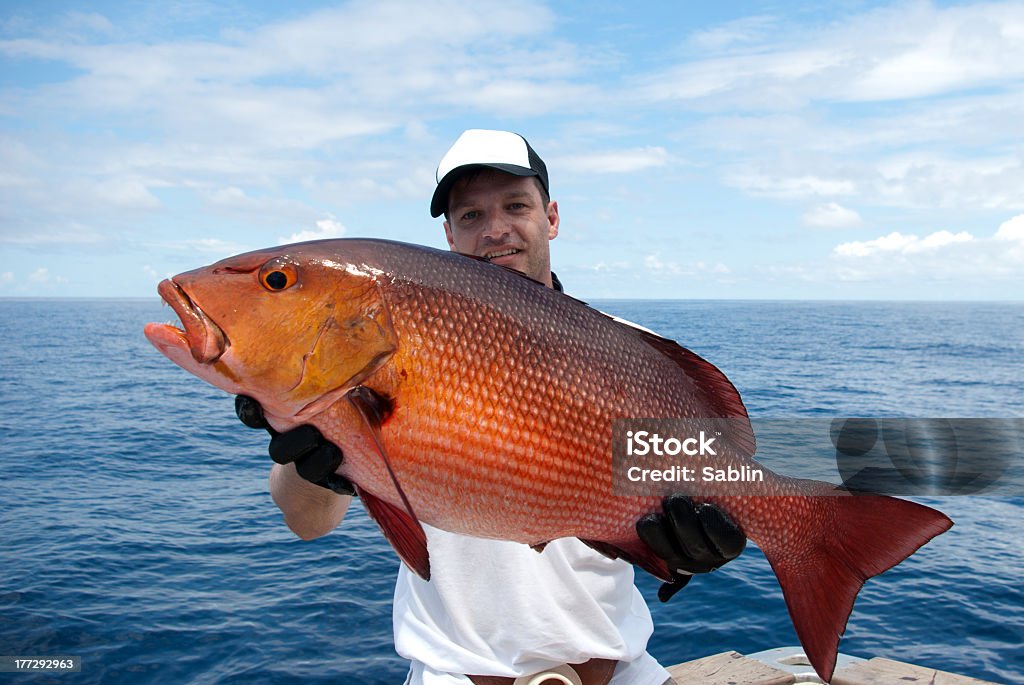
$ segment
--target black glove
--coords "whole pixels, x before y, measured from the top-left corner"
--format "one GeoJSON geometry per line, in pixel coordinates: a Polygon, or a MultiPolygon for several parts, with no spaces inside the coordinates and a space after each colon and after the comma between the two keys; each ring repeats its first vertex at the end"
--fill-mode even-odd
{"type": "Polygon", "coordinates": [[[261,405],[251,397],[240,395],[235,397],[235,408],[237,416],[247,427],[267,429],[271,436],[269,451],[271,458],[278,464],[294,463],[298,474],[305,480],[343,495],[355,495],[355,488],[347,478],[333,473],[343,461],[343,454],[337,446],[326,440],[314,425],[302,425],[283,433],[278,433],[266,422],[261,405]]]}
{"type": "Polygon", "coordinates": [[[657,595],[662,602],[666,602],[689,582],[693,574],[713,571],[739,555],[745,547],[746,537],[721,509],[711,504],[694,505],[689,497],[678,494],[667,497],[663,500],[663,513],[651,513],[640,519],[636,525],[637,534],[656,554],[667,561],[673,576],[672,580],[661,585],[657,595]]]}

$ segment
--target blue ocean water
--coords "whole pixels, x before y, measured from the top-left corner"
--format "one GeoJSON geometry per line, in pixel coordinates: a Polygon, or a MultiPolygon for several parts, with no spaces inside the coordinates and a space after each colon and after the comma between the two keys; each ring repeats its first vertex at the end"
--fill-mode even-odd
{"type": "MultiPolygon", "coordinates": [[[[74,655],[83,658],[80,674],[6,676],[13,682],[160,683],[399,683],[407,669],[390,644],[391,592],[398,559],[358,506],[335,533],[307,543],[289,534],[267,492],[266,434],[244,428],[234,417],[231,397],[185,373],[152,349],[141,333],[144,323],[174,319],[156,300],[0,300],[0,334],[5,352],[0,371],[0,462],[4,476],[0,503],[0,655],[74,655]]],[[[754,417],[900,416],[925,417],[1024,417],[1024,308],[1022,304],[606,301],[593,304],[670,336],[717,364],[734,381],[754,417]]],[[[856,656],[880,655],[1006,683],[1024,683],[1023,496],[922,497],[957,521],[955,527],[895,569],[867,583],[854,609],[840,650],[856,656]]],[[[638,572],[638,584],[652,607],[657,628],[649,648],[666,665],[730,649],[748,653],[797,642],[773,575],[760,551],[751,545],[742,557],[710,576],[698,578],[666,606],[656,602],[656,581],[638,572]]]]}

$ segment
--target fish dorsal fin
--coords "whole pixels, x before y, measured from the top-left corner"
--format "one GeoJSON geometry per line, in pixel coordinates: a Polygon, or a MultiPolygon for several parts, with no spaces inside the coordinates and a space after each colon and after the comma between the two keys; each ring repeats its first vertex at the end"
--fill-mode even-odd
{"type": "Polygon", "coordinates": [[[364,386],[357,386],[346,397],[362,418],[383,463],[402,502],[403,507],[397,507],[360,488],[359,494],[370,516],[380,527],[385,536],[404,562],[418,575],[426,581],[430,578],[429,558],[425,533],[394,471],[380,438],[380,427],[387,419],[393,409],[393,401],[364,386]]]}
{"type": "MultiPolygon", "coordinates": [[[[557,291],[561,295],[606,318],[644,340],[649,345],[673,361],[693,382],[710,410],[711,416],[694,418],[721,418],[748,419],[747,412],[737,389],[717,367],[674,341],[658,335],[652,331],[633,323],[597,310],[581,300],[557,291]]],[[[730,440],[742,453],[752,456],[756,446],[753,432],[748,422],[738,421],[729,427],[730,440]]],[[[494,264],[533,283],[544,285],[527,275],[514,269],[494,264]]],[[[456,253],[479,262],[493,264],[488,259],[472,254],[456,253]]]]}
{"type": "MultiPolygon", "coordinates": [[[[709,406],[714,417],[748,419],[748,414],[738,391],[724,373],[711,363],[672,340],[658,335],[652,331],[636,324],[601,312],[603,315],[642,339],[649,345],[673,361],[694,383],[709,406]]],[[[744,454],[753,455],[756,447],[754,435],[749,423],[744,421],[731,426],[730,439],[744,454]]]]}

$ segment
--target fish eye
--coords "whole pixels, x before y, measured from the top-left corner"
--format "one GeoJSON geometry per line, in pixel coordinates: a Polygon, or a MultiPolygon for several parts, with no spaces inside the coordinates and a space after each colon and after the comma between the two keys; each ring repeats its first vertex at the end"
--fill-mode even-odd
{"type": "Polygon", "coordinates": [[[270,291],[281,291],[291,287],[297,282],[298,276],[296,266],[292,263],[284,258],[275,258],[264,265],[260,270],[259,279],[262,285],[270,291]]]}
{"type": "Polygon", "coordinates": [[[281,271],[273,271],[265,276],[265,281],[268,287],[275,290],[280,290],[285,288],[287,284],[287,277],[285,273],[281,271]]]}

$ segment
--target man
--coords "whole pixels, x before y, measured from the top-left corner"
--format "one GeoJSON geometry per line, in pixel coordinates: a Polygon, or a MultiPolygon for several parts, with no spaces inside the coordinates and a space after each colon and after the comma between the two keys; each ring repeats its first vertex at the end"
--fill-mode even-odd
{"type": "MultiPolygon", "coordinates": [[[[412,663],[407,683],[418,685],[509,685],[528,682],[538,673],[558,673],[559,682],[593,685],[661,685],[672,679],[645,649],[654,627],[646,604],[634,584],[633,566],[623,561],[608,559],[575,539],[554,540],[540,554],[523,544],[462,536],[425,526],[431,558],[431,581],[423,581],[403,565],[399,571],[394,600],[395,649],[412,663]]],[[[439,163],[431,216],[445,215],[444,228],[449,249],[516,270],[546,285],[561,290],[557,277],[551,272],[549,242],[559,234],[558,202],[550,200],[547,167],[525,139],[515,133],[471,129],[463,133],[439,163]]],[[[322,535],[339,525],[351,500],[352,485],[333,473],[344,457],[310,425],[272,437],[270,452],[276,463],[270,474],[270,490],[289,527],[304,540],[322,535]]],[[[696,573],[713,570],[741,553],[746,539],[721,511],[706,504],[696,508],[686,497],[667,498],[664,513],[646,517],[636,524],[642,538],[677,571],[673,581],[662,586],[659,596],[665,602],[696,573]]],[[[263,425],[258,405],[247,398],[238,398],[239,417],[249,425],[263,425]]]]}

